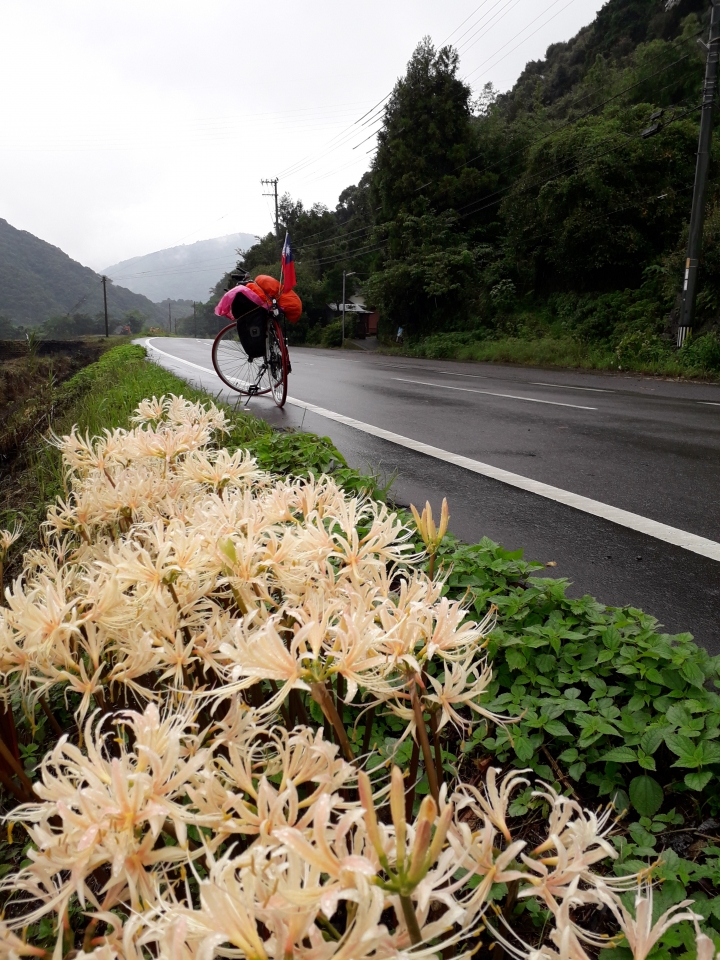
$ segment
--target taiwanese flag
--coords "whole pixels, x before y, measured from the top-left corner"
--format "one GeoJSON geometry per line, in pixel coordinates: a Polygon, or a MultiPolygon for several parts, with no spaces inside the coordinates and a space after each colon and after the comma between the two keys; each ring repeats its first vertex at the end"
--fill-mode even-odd
{"type": "Polygon", "coordinates": [[[296,274],[294,260],[288,232],[287,231],[282,251],[281,264],[281,287],[280,292],[283,293],[290,291],[296,284],[296,274]]]}

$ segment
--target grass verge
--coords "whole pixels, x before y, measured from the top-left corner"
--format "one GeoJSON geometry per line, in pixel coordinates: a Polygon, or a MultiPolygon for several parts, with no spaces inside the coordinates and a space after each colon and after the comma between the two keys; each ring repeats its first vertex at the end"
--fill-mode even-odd
{"type": "Polygon", "coordinates": [[[471,340],[468,334],[445,333],[429,337],[416,344],[399,347],[384,344],[380,352],[390,355],[400,355],[420,358],[515,364],[529,366],[569,368],[608,371],[625,371],[672,378],[700,379],[715,382],[720,381],[720,375],[717,370],[682,361],[671,354],[650,359],[626,357],[619,358],[617,353],[609,348],[590,345],[570,337],[558,338],[551,336],[533,339],[507,337],[493,340],[471,340]]]}
{"type": "MultiPolygon", "coordinates": [[[[663,882],[656,901],[660,911],[692,895],[709,931],[720,941],[720,725],[720,658],[711,658],[686,634],[669,637],[652,617],[635,608],[608,608],[588,596],[575,600],[566,597],[567,581],[542,577],[543,567],[486,539],[471,546],[447,536],[438,557],[448,597],[464,599],[482,616],[493,602],[499,607],[499,621],[489,638],[488,650],[494,676],[483,706],[518,719],[512,727],[495,729],[481,723],[469,738],[447,727],[441,741],[443,766],[450,773],[482,773],[490,764],[529,769],[587,805],[613,800],[629,812],[611,837],[619,855],[612,868],[617,874],[633,872],[655,863],[654,875],[663,882]]],[[[65,433],[75,424],[92,435],[127,424],[133,409],[144,397],[174,392],[196,401],[208,396],[146,359],[143,348],[125,345],[111,351],[63,385],[52,423],[55,432],[65,433]]],[[[330,440],[309,434],[281,434],[248,413],[233,411],[228,448],[250,448],[264,468],[280,475],[332,472],[346,488],[382,496],[376,480],[351,471],[330,440]]],[[[14,478],[24,492],[24,509],[14,511],[26,521],[30,538],[44,515],[46,503],[63,490],[59,459],[54,449],[40,443],[28,453],[24,472],[14,478]]],[[[402,765],[410,764],[411,741],[399,742],[404,722],[389,717],[377,728],[372,747],[380,762],[393,757],[402,765]]],[[[652,957],[682,957],[692,932],[689,923],[665,935],[652,957]]],[[[519,817],[540,809],[543,801],[528,790],[515,799],[509,813],[519,817]]],[[[25,730],[21,748],[27,772],[34,777],[39,750],[25,730]]],[[[342,720],[352,730],[357,719],[355,707],[345,706],[342,720]]],[[[623,948],[612,948],[616,960],[624,960],[623,948]]],[[[429,789],[424,777],[417,790],[420,796],[429,789]]],[[[0,848],[1,858],[15,855],[0,848]]]]}

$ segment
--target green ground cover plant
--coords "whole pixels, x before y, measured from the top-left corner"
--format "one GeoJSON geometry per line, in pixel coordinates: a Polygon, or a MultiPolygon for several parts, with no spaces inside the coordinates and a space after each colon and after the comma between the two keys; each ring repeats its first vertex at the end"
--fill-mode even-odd
{"type": "MultiPolygon", "coordinates": [[[[495,604],[498,621],[488,635],[486,652],[494,674],[482,706],[516,721],[504,726],[481,722],[465,733],[446,725],[435,742],[435,762],[448,776],[479,777],[491,766],[531,770],[562,793],[590,806],[612,800],[621,816],[611,839],[620,856],[605,868],[619,875],[650,869],[659,886],[655,896],[655,915],[690,896],[697,902],[706,932],[720,945],[720,804],[717,787],[720,770],[720,658],[712,658],[686,634],[668,636],[653,617],[633,608],[607,608],[590,597],[568,597],[568,581],[543,577],[544,567],[487,539],[469,546],[446,534],[436,549],[436,571],[444,580],[443,592],[449,599],[465,601],[480,618],[495,604]]],[[[143,348],[125,346],[112,351],[68,382],[57,432],[68,431],[74,422],[92,435],[115,426],[126,426],[134,406],[144,397],[175,391],[197,401],[208,397],[146,360],[143,348]]],[[[227,409],[231,429],[224,442],[229,452],[249,448],[263,469],[287,477],[329,474],[349,491],[385,497],[377,478],[365,477],[349,468],[330,440],[308,434],[276,433],[256,417],[227,409]]],[[[412,809],[432,790],[425,765],[398,716],[370,717],[363,706],[338,705],[355,753],[372,750],[369,768],[392,760],[419,773],[412,809]]],[[[71,709],[55,696],[50,713],[19,721],[19,750],[25,775],[34,778],[46,744],[73,723],[71,709]]],[[[695,929],[688,919],[667,931],[649,956],[654,959],[694,957],[695,929]]],[[[47,501],[63,488],[54,449],[36,452],[32,469],[44,476],[43,493],[47,501]]],[[[509,813],[519,822],[542,814],[544,801],[525,789],[515,795],[509,813]]],[[[528,900],[509,905],[510,912],[540,931],[548,919],[547,912],[528,900]]],[[[12,835],[0,846],[1,872],[10,872],[28,842],[12,835]]],[[[627,947],[619,944],[603,955],[619,960],[632,956],[627,947]]],[[[414,548],[425,548],[420,531],[402,511],[401,516],[415,532],[414,548]]],[[[307,707],[315,724],[325,722],[319,705],[311,701],[307,707]]],[[[427,677],[442,683],[444,670],[428,665],[427,677]]],[[[494,896],[507,904],[508,888],[500,883],[494,896]]],[[[356,526],[360,539],[369,532],[362,518],[356,526]]]]}

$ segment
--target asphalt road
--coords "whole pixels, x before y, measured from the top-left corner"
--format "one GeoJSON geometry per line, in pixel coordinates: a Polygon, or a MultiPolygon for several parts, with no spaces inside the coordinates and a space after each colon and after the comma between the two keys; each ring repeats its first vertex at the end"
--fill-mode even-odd
{"type": "MultiPolygon", "coordinates": [[[[369,353],[293,348],[289,397],[401,436],[416,441],[609,505],[661,524],[716,542],[720,541],[720,387],[638,377],[388,357],[369,353]]],[[[255,398],[248,408],[274,425],[298,427],[331,437],[351,465],[397,475],[391,491],[396,502],[422,504],[428,498],[436,509],[445,495],[450,503],[452,532],[471,542],[486,535],[512,549],[523,547],[527,558],[557,563],[547,574],[571,579],[573,595],[591,593],[607,604],[637,606],[656,616],[670,633],[689,631],[712,653],[720,653],[720,561],[575,508],[368,433],[291,403],[279,411],[270,399],[255,398]]],[[[156,361],[217,394],[223,386],[212,370],[209,340],[159,339],[148,341],[156,361]]]]}

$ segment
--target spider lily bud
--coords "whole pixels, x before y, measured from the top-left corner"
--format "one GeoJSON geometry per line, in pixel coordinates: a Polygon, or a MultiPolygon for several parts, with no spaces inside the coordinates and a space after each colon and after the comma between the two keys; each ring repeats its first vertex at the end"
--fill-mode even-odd
{"type": "Polygon", "coordinates": [[[441,510],[440,527],[436,528],[430,503],[427,501],[421,516],[413,504],[411,509],[418,530],[430,556],[430,565],[429,574],[432,579],[434,568],[434,558],[447,531],[450,516],[446,498],[444,497],[441,510]]]}
{"type": "Polygon", "coordinates": [[[398,865],[404,862],[405,857],[406,839],[405,798],[403,777],[399,768],[395,765],[392,769],[390,799],[391,812],[396,834],[396,854],[398,865]]]}
{"type": "Polygon", "coordinates": [[[368,775],[361,770],[358,774],[358,789],[360,801],[364,809],[364,821],[368,836],[375,850],[382,865],[387,869],[388,864],[377,820],[371,784],[368,775]]]}

